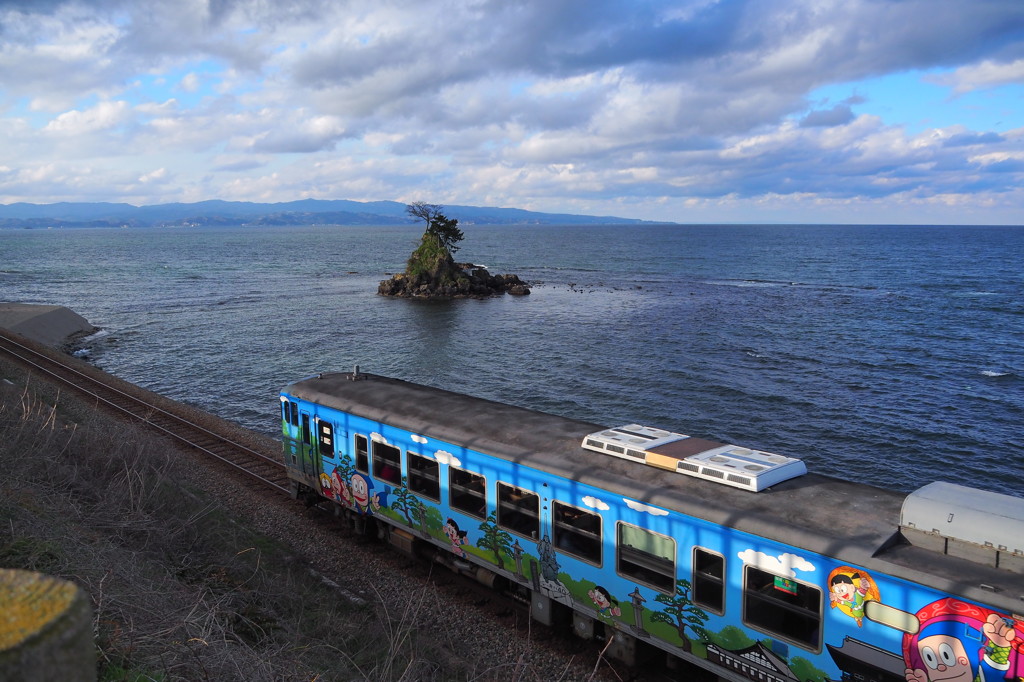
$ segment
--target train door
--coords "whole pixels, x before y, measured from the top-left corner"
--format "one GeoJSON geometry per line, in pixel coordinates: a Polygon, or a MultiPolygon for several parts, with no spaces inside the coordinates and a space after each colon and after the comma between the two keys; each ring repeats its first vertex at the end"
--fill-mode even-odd
{"type": "Polygon", "coordinates": [[[324,419],[318,419],[316,422],[318,426],[317,449],[320,456],[321,470],[322,472],[322,461],[326,458],[335,459],[334,430],[332,423],[324,419]]]}
{"type": "Polygon", "coordinates": [[[303,475],[313,482],[309,486],[319,491],[319,475],[322,470],[319,454],[313,440],[313,428],[314,418],[310,413],[300,409],[301,437],[301,450],[302,454],[300,468],[303,475]]]}
{"type": "Polygon", "coordinates": [[[299,417],[298,404],[283,395],[281,399],[282,413],[282,440],[284,460],[286,465],[290,470],[299,468],[299,464],[301,457],[301,442],[299,428],[299,417]]]}

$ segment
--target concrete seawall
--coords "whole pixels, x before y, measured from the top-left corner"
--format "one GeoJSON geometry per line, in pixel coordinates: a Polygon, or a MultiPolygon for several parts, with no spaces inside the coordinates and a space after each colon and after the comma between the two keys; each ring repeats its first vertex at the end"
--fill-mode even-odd
{"type": "Polygon", "coordinates": [[[96,656],[93,642],[91,609],[87,595],[73,583],[34,572],[0,568],[0,679],[22,682],[92,682],[96,680],[96,656]]]}
{"type": "Polygon", "coordinates": [[[83,317],[63,306],[0,302],[0,327],[19,334],[44,345],[52,347],[59,347],[74,337],[91,333],[97,330],[83,317]]]}

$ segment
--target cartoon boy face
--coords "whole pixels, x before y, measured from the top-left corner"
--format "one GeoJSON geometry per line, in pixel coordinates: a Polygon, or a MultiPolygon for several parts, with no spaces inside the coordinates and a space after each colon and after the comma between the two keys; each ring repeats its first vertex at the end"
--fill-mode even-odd
{"type": "Polygon", "coordinates": [[[832,585],[832,592],[840,601],[849,602],[853,600],[855,589],[852,582],[838,582],[832,585]]]}
{"type": "Polygon", "coordinates": [[[355,502],[359,507],[366,508],[369,502],[368,491],[368,487],[365,479],[361,475],[355,474],[351,480],[350,487],[353,498],[355,502]]]}
{"type": "Polygon", "coordinates": [[[973,678],[973,671],[966,651],[960,640],[951,635],[937,634],[918,640],[918,650],[927,668],[926,672],[928,682],[971,682],[973,678]]]}
{"type": "Polygon", "coordinates": [[[588,595],[596,606],[602,609],[608,608],[611,604],[602,591],[595,589],[588,590],[588,595]]]}

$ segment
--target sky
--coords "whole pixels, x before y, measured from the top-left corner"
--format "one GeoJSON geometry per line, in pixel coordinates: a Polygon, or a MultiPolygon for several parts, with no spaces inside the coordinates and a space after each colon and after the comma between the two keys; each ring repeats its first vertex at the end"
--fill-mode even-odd
{"type": "Polygon", "coordinates": [[[116,201],[140,205],[208,200],[279,202],[308,198],[488,206],[690,223],[807,223],[1024,224],[1024,0],[350,0],[0,0],[0,202],[116,201]]]}

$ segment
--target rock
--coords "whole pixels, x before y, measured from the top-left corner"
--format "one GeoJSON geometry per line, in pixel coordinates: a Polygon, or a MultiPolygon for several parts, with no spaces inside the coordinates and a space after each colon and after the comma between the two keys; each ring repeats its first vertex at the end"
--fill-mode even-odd
{"type": "Polygon", "coordinates": [[[378,289],[378,295],[427,300],[446,300],[456,298],[486,298],[506,294],[521,296],[530,294],[529,286],[514,274],[491,275],[484,267],[468,263],[458,263],[453,269],[436,272],[434,276],[422,275],[411,277],[404,273],[394,275],[388,280],[380,281],[378,289]]]}
{"type": "Polygon", "coordinates": [[[53,577],[22,570],[0,569],[0,679],[32,682],[58,679],[70,681],[90,682],[96,680],[96,657],[92,635],[92,613],[88,596],[72,583],[53,577]]]}

